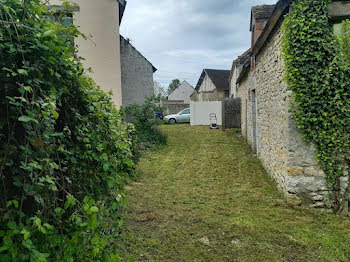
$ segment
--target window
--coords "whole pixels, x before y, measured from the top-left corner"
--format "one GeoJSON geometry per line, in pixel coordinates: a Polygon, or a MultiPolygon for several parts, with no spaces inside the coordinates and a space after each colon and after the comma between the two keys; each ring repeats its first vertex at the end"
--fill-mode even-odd
{"type": "Polygon", "coordinates": [[[55,22],[59,22],[60,23],[64,26],[68,26],[72,24],[73,24],[73,15],[71,13],[67,13],[63,14],[58,12],[56,14],[55,12],[53,19],[55,22]]]}
{"type": "Polygon", "coordinates": [[[225,98],[228,98],[230,93],[229,90],[225,90],[225,98]]]}
{"type": "MultiPolygon", "coordinates": [[[[54,21],[56,23],[60,24],[65,27],[69,27],[69,26],[73,25],[73,13],[62,10],[55,10],[55,13],[52,15],[45,15],[44,17],[50,21],[54,21]]],[[[66,37],[67,44],[70,46],[74,46],[74,37],[68,37],[67,39],[66,37]]]]}
{"type": "Polygon", "coordinates": [[[182,112],[181,114],[190,114],[190,109],[187,109],[183,111],[182,112]]]}
{"type": "Polygon", "coordinates": [[[68,7],[64,5],[51,5],[47,7],[55,12],[53,16],[46,16],[49,18],[56,22],[57,22],[65,26],[69,26],[69,25],[73,24],[73,14],[74,12],[78,12],[80,11],[80,7],[77,5],[75,5],[68,7]]]}

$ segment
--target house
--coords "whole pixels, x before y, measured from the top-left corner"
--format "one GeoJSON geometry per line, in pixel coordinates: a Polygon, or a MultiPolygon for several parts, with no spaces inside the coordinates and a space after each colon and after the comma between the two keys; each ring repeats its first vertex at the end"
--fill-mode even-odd
{"type": "MultiPolygon", "coordinates": [[[[261,5],[257,6],[253,6],[251,9],[250,27],[251,37],[251,47],[253,47],[260,36],[263,32],[268,21],[274,11],[275,5],[261,5]]],[[[237,96],[237,81],[239,77],[244,76],[246,72],[250,69],[251,56],[251,52],[252,48],[249,49],[235,60],[234,60],[231,71],[229,80],[230,84],[230,97],[236,98],[237,96]]]]}
{"type": "Polygon", "coordinates": [[[251,45],[253,46],[264,30],[265,27],[273,11],[274,11],[275,5],[260,5],[258,6],[253,6],[251,10],[250,31],[252,35],[251,40],[251,45]]]}
{"type": "Polygon", "coordinates": [[[200,102],[215,101],[219,101],[225,98],[228,98],[230,90],[229,83],[230,70],[205,69],[202,72],[202,73],[196,86],[195,90],[191,96],[191,101],[200,102]]]}
{"type": "Polygon", "coordinates": [[[237,96],[237,84],[239,76],[244,75],[246,70],[249,70],[250,66],[251,52],[251,48],[244,53],[235,60],[233,62],[229,80],[230,88],[230,97],[232,98],[236,98],[237,96]]]}
{"type": "MultiPolygon", "coordinates": [[[[113,101],[117,107],[122,106],[122,93],[121,70],[120,47],[119,28],[127,2],[123,0],[108,1],[110,0],[72,0],[74,24],[79,25],[79,30],[87,36],[86,38],[80,37],[74,40],[79,47],[79,55],[85,58],[83,62],[84,68],[92,68],[91,76],[102,89],[107,92],[113,91],[113,101]]],[[[52,8],[59,9],[65,8],[62,5],[63,1],[57,0],[50,0],[48,5],[52,8]]]]}
{"type": "MultiPolygon", "coordinates": [[[[230,76],[230,92],[232,96],[241,98],[241,132],[248,141],[268,172],[275,180],[288,199],[311,207],[326,208],[330,207],[329,192],[326,187],[325,176],[315,159],[315,151],[313,146],[305,143],[300,133],[289,109],[292,101],[292,91],[289,90],[288,85],[284,80],[285,72],[285,66],[282,56],[282,37],[283,33],[282,26],[285,16],[289,12],[291,3],[287,0],[279,0],[275,7],[269,6],[258,6],[252,8],[251,23],[250,29],[252,33],[251,49],[234,61],[230,76]]],[[[342,193],[348,186],[347,178],[343,178],[341,181],[342,193]]]]}
{"type": "Polygon", "coordinates": [[[167,100],[163,100],[161,103],[164,108],[165,108],[165,112],[168,114],[173,114],[177,113],[182,110],[187,108],[190,107],[191,95],[194,91],[194,89],[187,81],[183,81],[167,98],[167,100]]]}
{"type": "Polygon", "coordinates": [[[153,74],[157,69],[129,42],[129,40],[120,35],[121,71],[122,93],[122,106],[124,107],[133,104],[143,104],[147,97],[151,97],[154,93],[154,89],[153,74]]]}
{"type": "Polygon", "coordinates": [[[194,92],[194,89],[187,81],[183,81],[180,86],[175,89],[168,97],[169,102],[170,101],[177,100],[182,101],[186,104],[189,104],[191,100],[190,99],[191,94],[194,92]]]}

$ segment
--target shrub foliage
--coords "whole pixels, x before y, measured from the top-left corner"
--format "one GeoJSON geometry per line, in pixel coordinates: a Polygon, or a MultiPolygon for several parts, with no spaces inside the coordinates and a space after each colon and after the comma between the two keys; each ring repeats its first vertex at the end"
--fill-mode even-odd
{"type": "Polygon", "coordinates": [[[158,145],[162,145],[167,143],[167,136],[159,131],[160,130],[156,127],[162,123],[161,119],[156,119],[156,112],[162,112],[165,110],[153,102],[154,97],[149,97],[143,105],[138,105],[136,104],[126,107],[126,113],[128,117],[130,117],[133,124],[135,128],[138,140],[138,148],[152,148],[158,145]]]}
{"type": "Polygon", "coordinates": [[[343,37],[336,38],[333,32],[333,26],[329,21],[327,13],[330,0],[294,0],[292,9],[284,22],[284,56],[287,72],[287,79],[290,88],[293,92],[295,115],[298,127],[303,133],[306,140],[314,144],[316,148],[317,158],[326,176],[327,184],[332,193],[332,197],[334,201],[334,211],[339,213],[342,209],[341,177],[345,176],[349,166],[350,152],[350,76],[349,49],[348,45],[350,32],[348,22],[343,27],[343,37]]]}
{"type": "Polygon", "coordinates": [[[119,257],[113,255],[113,242],[121,222],[118,212],[123,196],[122,186],[133,170],[134,129],[123,122],[123,116],[114,106],[109,95],[100,90],[86,74],[81,64],[74,45],[74,38],[81,35],[74,25],[64,26],[49,19],[55,14],[49,10],[38,0],[0,0],[0,197],[0,261],[117,261],[119,257]]]}

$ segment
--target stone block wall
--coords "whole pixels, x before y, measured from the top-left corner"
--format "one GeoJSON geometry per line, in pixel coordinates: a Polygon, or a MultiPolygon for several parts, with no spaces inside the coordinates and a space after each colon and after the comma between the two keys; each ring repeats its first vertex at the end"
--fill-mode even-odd
{"type": "Polygon", "coordinates": [[[122,93],[122,102],[123,106],[134,104],[142,104],[145,102],[145,98],[154,95],[153,76],[153,68],[152,64],[135,49],[128,41],[121,37],[120,47],[121,59],[121,71],[122,93]]]}
{"type": "Polygon", "coordinates": [[[165,109],[165,113],[168,115],[171,114],[175,114],[181,111],[182,110],[190,107],[190,104],[186,103],[182,100],[177,100],[179,101],[174,100],[170,101],[164,100],[166,101],[162,101],[161,104],[165,109]]]}
{"type": "Polygon", "coordinates": [[[243,136],[247,139],[250,144],[252,144],[252,136],[251,134],[252,130],[251,119],[252,113],[251,109],[252,109],[250,98],[249,89],[249,85],[250,73],[248,73],[242,80],[238,85],[237,92],[235,97],[237,97],[241,98],[241,131],[243,136]]]}
{"type": "MultiPolygon", "coordinates": [[[[280,21],[272,32],[270,37],[256,57],[255,69],[250,71],[240,82],[237,89],[237,96],[241,98],[242,104],[242,133],[253,147],[256,151],[257,155],[261,160],[268,173],[274,178],[280,188],[285,194],[289,200],[298,203],[302,203],[310,207],[325,208],[329,208],[331,204],[328,197],[329,193],[327,190],[325,182],[325,176],[314,158],[315,153],[312,146],[306,144],[303,140],[290,111],[291,99],[291,93],[284,79],[285,68],[282,56],[282,21],[280,21]],[[255,139],[253,133],[253,112],[252,95],[255,89],[256,99],[256,134],[255,139]]],[[[342,178],[342,191],[345,197],[345,192],[348,185],[348,178],[342,178]]]]}

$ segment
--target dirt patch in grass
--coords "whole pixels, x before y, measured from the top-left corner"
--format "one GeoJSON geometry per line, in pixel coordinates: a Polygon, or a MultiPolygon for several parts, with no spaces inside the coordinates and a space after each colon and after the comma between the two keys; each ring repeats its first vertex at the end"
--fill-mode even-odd
{"type": "Polygon", "coordinates": [[[350,261],[350,219],[307,209],[291,207],[286,204],[285,200],[259,162],[253,155],[249,147],[238,132],[230,131],[209,130],[208,127],[191,127],[187,125],[161,126],[162,131],[169,135],[168,145],[144,155],[138,166],[139,178],[127,188],[127,208],[124,229],[118,244],[124,257],[132,257],[134,261],[350,261]]]}

